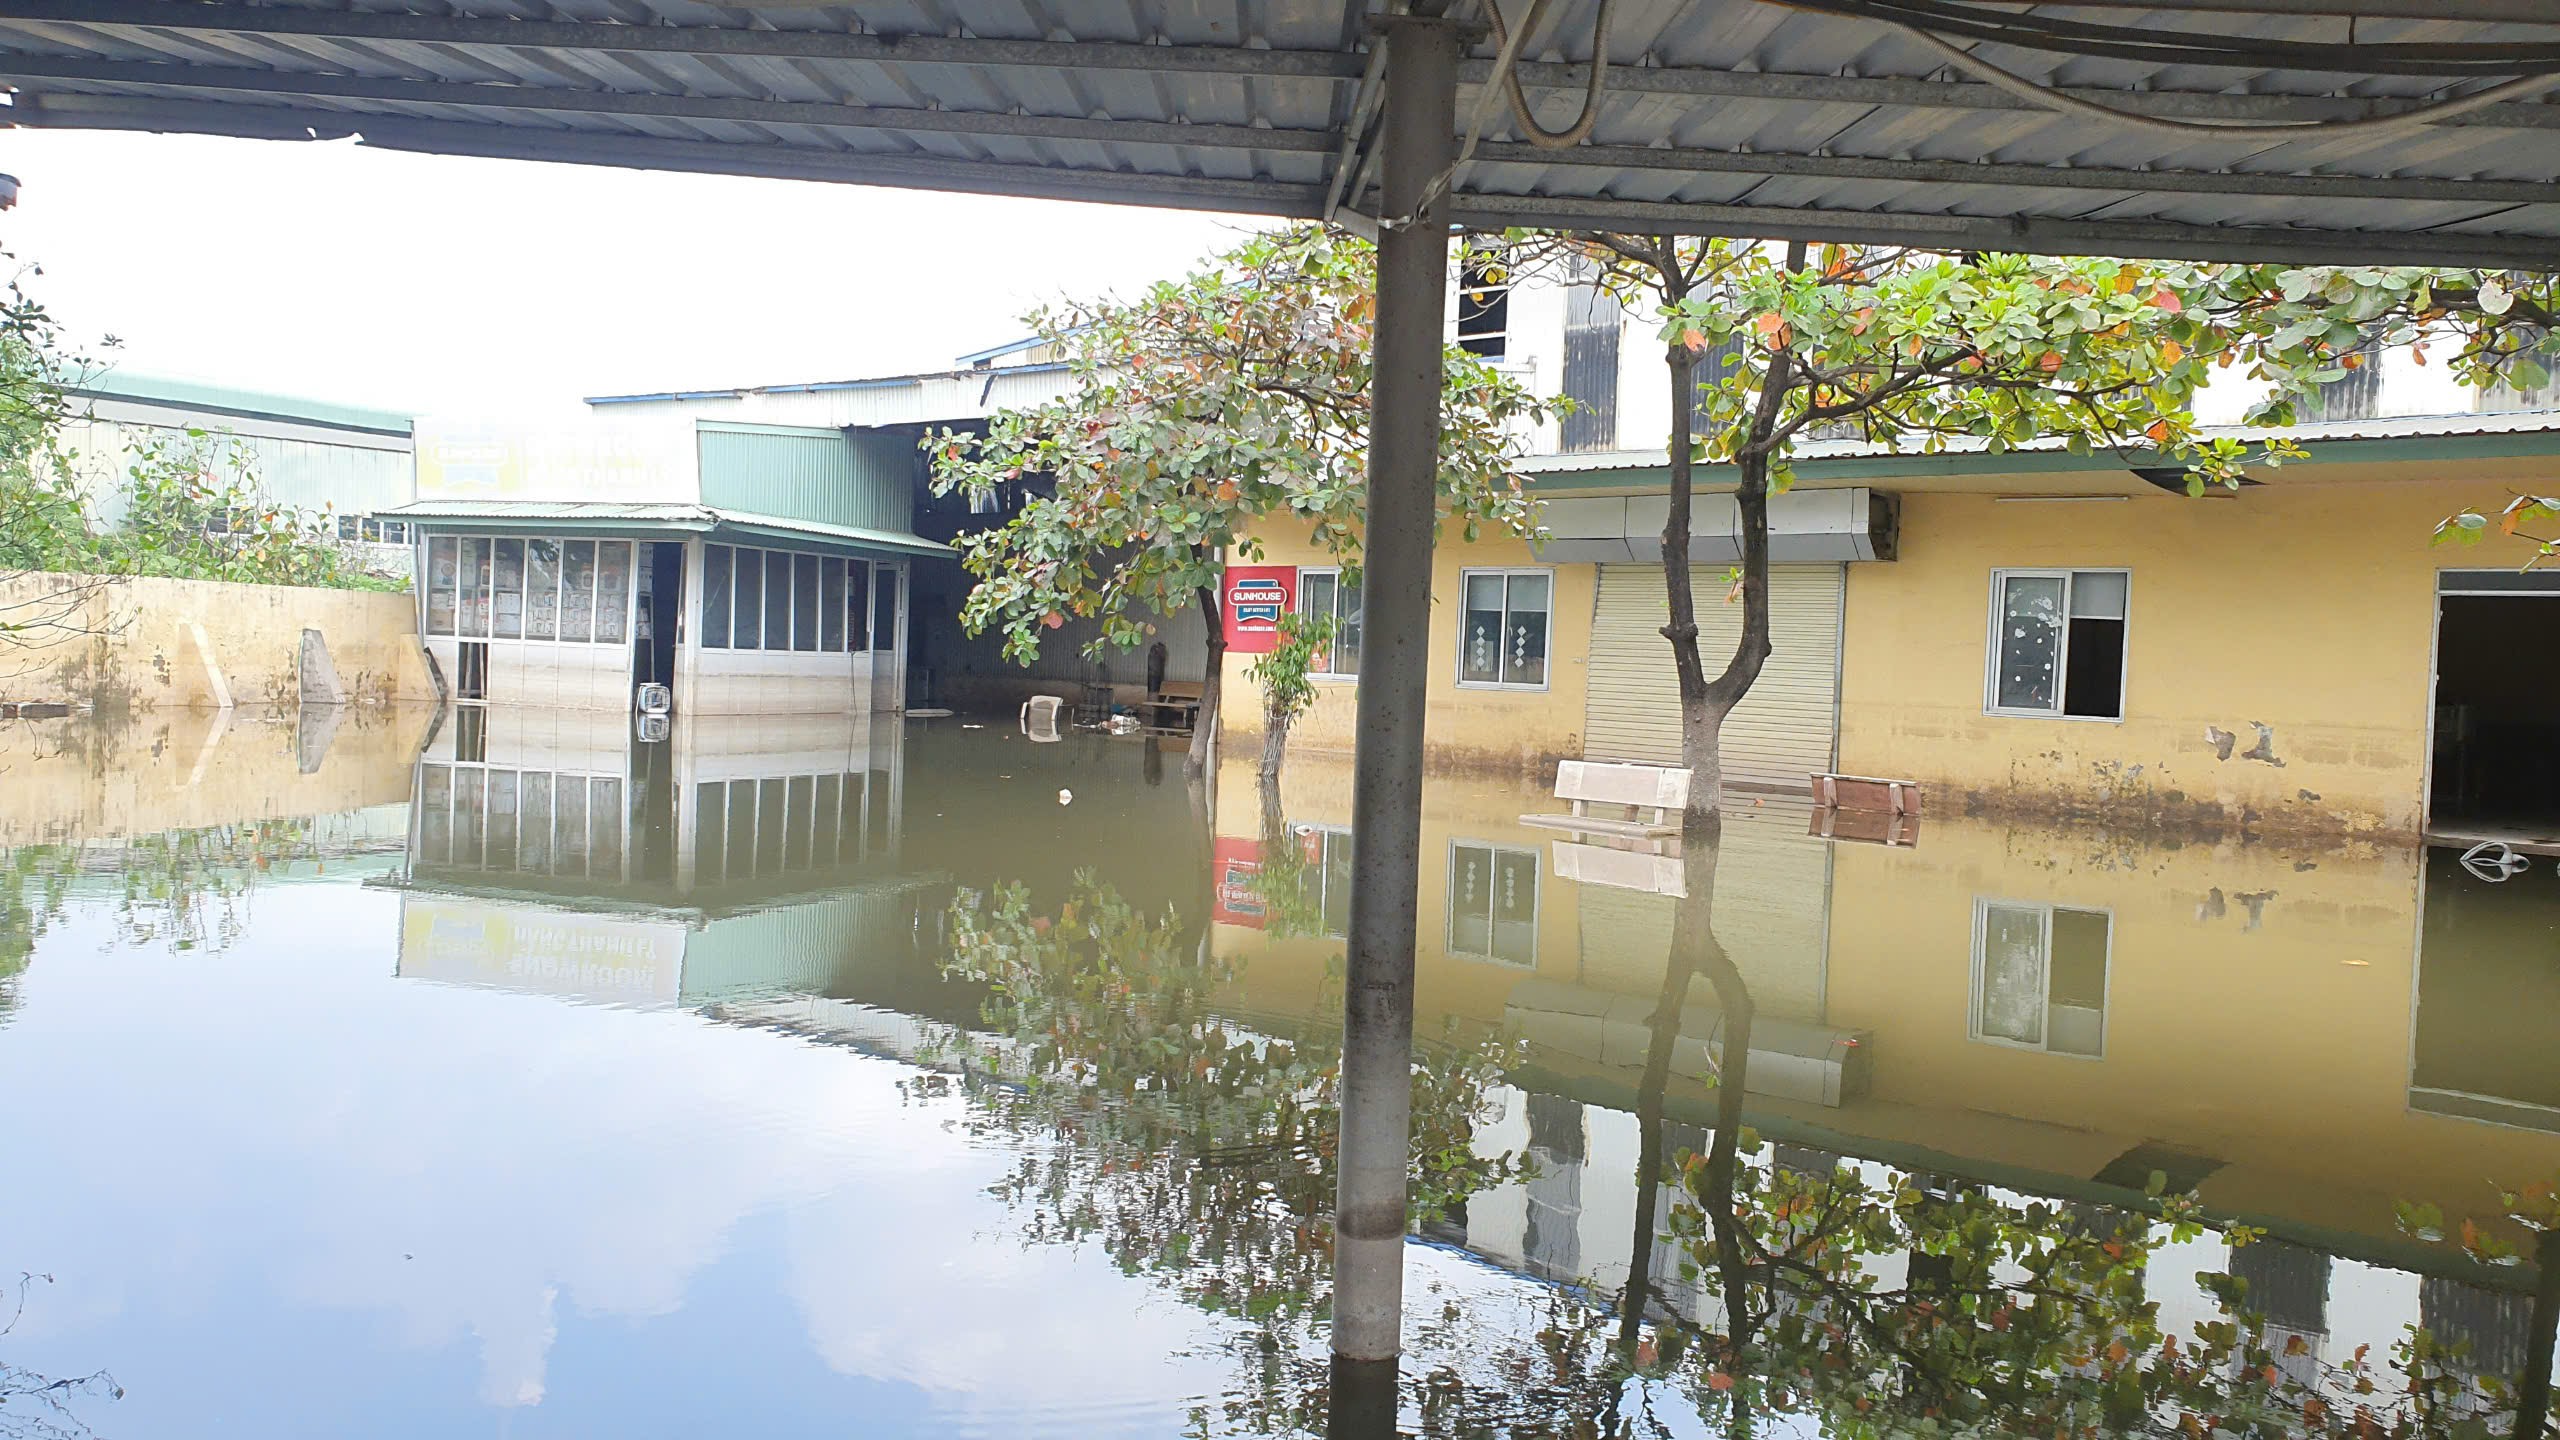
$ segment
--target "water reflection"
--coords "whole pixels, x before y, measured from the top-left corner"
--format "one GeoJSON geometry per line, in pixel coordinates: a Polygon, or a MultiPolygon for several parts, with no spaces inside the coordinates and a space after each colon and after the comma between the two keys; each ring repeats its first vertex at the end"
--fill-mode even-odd
{"type": "Polygon", "coordinates": [[[1349,768],[1302,756],[1274,796],[1233,765],[1207,793],[1150,781],[1147,747],[1078,732],[1039,746],[997,727],[776,721],[636,740],[619,721],[468,709],[442,723],[352,718],[331,734],[180,718],[116,738],[0,730],[13,797],[0,826],[0,1084],[63,1100],[15,1114],[19,1153],[52,1157],[41,1182],[0,1191],[1,1261],[57,1275],[0,1358],[49,1375],[112,1370],[129,1396],[82,1413],[105,1434],[191,1433],[208,1413],[274,1434],[542,1425],[579,1432],[1132,1433],[1861,1434],[1881,1425],[2102,1434],[2220,1419],[2223,1433],[2354,1433],[2358,1408],[2413,1433],[2505,1433],[2536,1343],[2531,1266],[2496,1267],[2401,1231],[2394,1201],[2424,1199],[2526,1247],[2483,1184],[2560,1174],[2549,986],[2558,886],[2539,870],[2498,889],[2408,851],[2157,843],[1942,820],[1890,844],[1822,837],[1800,807],[1743,806],[1712,850],[1579,845],[1517,823],[1548,804],[1532,787],[1444,777],[1427,792],[1407,1364],[1387,1387],[1339,1391],[1324,1346],[1349,768]],[[254,1382],[287,1350],[318,1378],[284,1390],[254,1382]]]}

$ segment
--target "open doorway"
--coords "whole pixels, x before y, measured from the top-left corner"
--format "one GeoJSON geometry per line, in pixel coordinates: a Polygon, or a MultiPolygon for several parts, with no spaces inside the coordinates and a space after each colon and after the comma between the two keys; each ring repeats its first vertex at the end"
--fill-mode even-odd
{"type": "Polygon", "coordinates": [[[634,684],[658,682],[674,693],[682,614],[684,544],[680,542],[655,542],[640,546],[634,662],[634,684]]]}
{"type": "Polygon", "coordinates": [[[2541,662],[2560,623],[2560,572],[2446,571],[2439,576],[2439,606],[2428,836],[2448,842],[2500,839],[2519,845],[2560,848],[2560,749],[2550,742],[2560,731],[2560,672],[2541,662]]]}

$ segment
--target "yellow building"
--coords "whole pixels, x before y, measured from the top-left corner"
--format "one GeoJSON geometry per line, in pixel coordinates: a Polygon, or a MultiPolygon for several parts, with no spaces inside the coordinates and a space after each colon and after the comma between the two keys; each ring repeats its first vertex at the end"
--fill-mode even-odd
{"type": "MultiPolygon", "coordinates": [[[[2374,420],[2302,428],[2311,458],[2261,473],[2263,483],[2194,500],[2107,457],[2054,452],[1913,457],[1814,455],[1772,509],[1773,656],[1726,732],[1726,774],[1738,787],[1801,791],[1808,772],[1835,771],[1922,781],[1930,809],[2064,815],[2275,833],[2560,839],[2560,764],[2546,738],[2560,722],[2560,675],[2507,658],[2560,621],[2560,575],[2517,575],[2525,547],[2493,536],[2477,549],[2431,545],[2435,523],[2463,507],[2496,512],[2517,490],[2547,491],[2560,440],[2544,414],[2374,420]]],[[[1657,555],[1667,478],[1658,452],[1537,456],[1526,463],[1547,506],[1548,541],[1445,539],[1435,560],[1430,745],[1435,763],[1541,772],[1563,757],[1678,761],[1677,712],[1657,555]]],[[[1726,602],[1734,520],[1729,471],[1703,469],[1693,533],[1705,652],[1712,673],[1738,632],[1739,607],[1726,602]]],[[[1356,601],[1299,534],[1267,533],[1264,559],[1296,577],[1296,604],[1356,618],[1356,601]]],[[[1329,676],[1292,744],[1310,751],[1351,747],[1356,676],[1329,676]]],[[[1248,735],[1261,724],[1249,653],[1230,650],[1228,727],[1248,735]]]]}

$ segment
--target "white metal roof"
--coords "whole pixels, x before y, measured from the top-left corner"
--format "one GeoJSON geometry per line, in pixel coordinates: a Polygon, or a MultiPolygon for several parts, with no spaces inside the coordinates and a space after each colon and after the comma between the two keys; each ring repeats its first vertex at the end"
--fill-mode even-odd
{"type": "MultiPolygon", "coordinates": [[[[2077,0],[1995,10],[1980,0],[1611,0],[1606,91],[1588,139],[1563,151],[1531,147],[1499,104],[1452,196],[1457,222],[1898,241],[1944,247],[2352,261],[2399,259],[2543,267],[2560,264],[2560,100],[2523,92],[2414,132],[2176,133],[2056,111],[2051,100],[1981,79],[1980,63],[2155,121],[2276,124],[2370,119],[2560,66],[2560,9],[2549,0],[2177,0],[2108,7],[2077,0]],[[1872,13],[1884,6],[2100,27],[2151,37],[2196,32],[2255,47],[2248,58],[2094,39],[2074,52],[1946,31],[1976,70],[1872,13]],[[2473,45],[2461,64],[2407,47],[2473,45]]],[[[718,7],[678,0],[312,0],[0,0],[0,80],[15,85],[14,123],[305,138],[348,136],[395,148],[1194,207],[1301,217],[1335,214],[1375,216],[1366,157],[1374,117],[1369,0],[905,0],[718,7]]],[[[1548,0],[1516,68],[1544,124],[1560,126],[1579,110],[1601,0],[1548,0]]],[[[1497,52],[1487,35],[1462,73],[1461,129],[1497,52]]],[[[1458,19],[1482,18],[1484,0],[1458,0],[1458,19]]]]}

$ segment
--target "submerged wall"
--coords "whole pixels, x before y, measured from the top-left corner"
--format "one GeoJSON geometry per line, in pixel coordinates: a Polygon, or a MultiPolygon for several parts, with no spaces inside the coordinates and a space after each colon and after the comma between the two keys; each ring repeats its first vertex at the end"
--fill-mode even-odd
{"type": "Polygon", "coordinates": [[[297,704],[304,631],[319,632],[341,685],[352,700],[432,702],[438,695],[417,638],[415,602],[409,594],[157,578],[106,579],[90,576],[22,572],[0,577],[0,688],[0,699],[90,704],[104,710],[297,704]]]}
{"type": "Polygon", "coordinates": [[[2142,497],[2103,503],[2018,503],[1971,495],[1906,495],[1899,564],[1851,567],[1846,621],[1839,766],[1846,772],[1920,779],[1935,788],[1929,808],[2098,816],[2116,823],[2190,823],[2280,831],[2415,835],[2423,817],[2438,567],[2505,564],[2489,550],[2431,549],[2431,528],[2454,508],[2503,505],[2508,482],[2344,485],[2280,475],[2265,486],[2226,498],[2142,497]],[[2124,717],[2120,722],[1984,714],[1988,610],[1994,569],[2081,566],[2130,570],[2124,717]]]}

